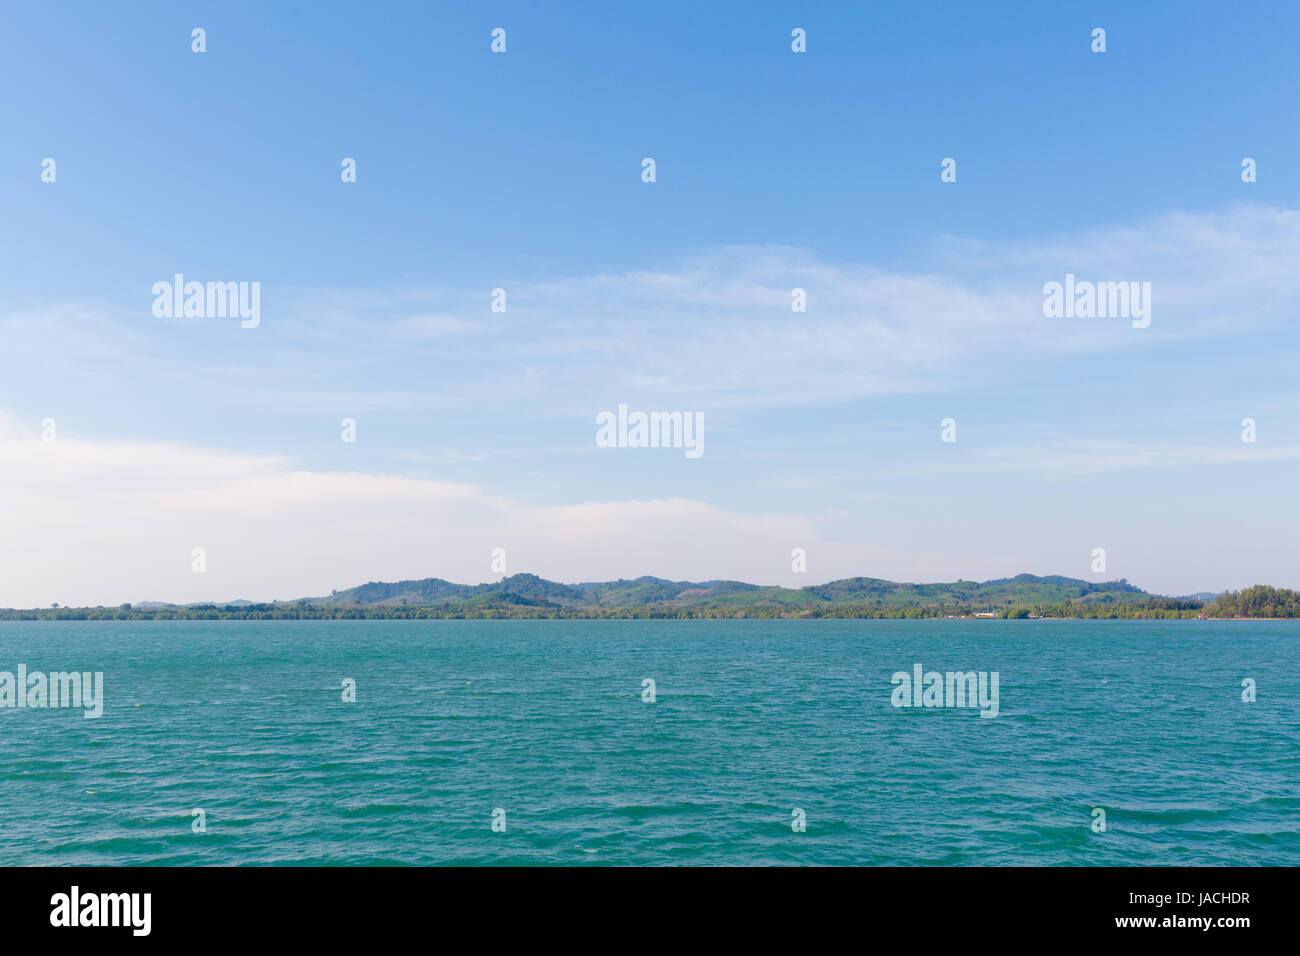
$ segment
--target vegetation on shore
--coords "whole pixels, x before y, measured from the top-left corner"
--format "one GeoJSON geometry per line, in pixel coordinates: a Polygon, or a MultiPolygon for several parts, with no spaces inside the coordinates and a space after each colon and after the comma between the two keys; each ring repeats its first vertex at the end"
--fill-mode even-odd
{"type": "Polygon", "coordinates": [[[1206,608],[1207,615],[1217,617],[1300,618],[1300,592],[1263,585],[1256,585],[1239,592],[1225,592],[1206,608]]]}
{"type": "Polygon", "coordinates": [[[373,582],[323,597],[284,602],[178,605],[156,604],[74,608],[0,609],[0,620],[256,620],[463,619],[903,619],[962,617],[1125,619],[1199,618],[1300,618],[1300,592],[1260,585],[1220,595],[1213,601],[1155,596],[1121,580],[1099,583],[1057,576],[1022,575],[989,581],[913,584],[856,577],[798,589],[762,586],[731,581],[675,582],[653,577],[571,585],[558,584],[530,574],[518,574],[489,584],[459,585],[439,579],[393,582],[373,582]]]}

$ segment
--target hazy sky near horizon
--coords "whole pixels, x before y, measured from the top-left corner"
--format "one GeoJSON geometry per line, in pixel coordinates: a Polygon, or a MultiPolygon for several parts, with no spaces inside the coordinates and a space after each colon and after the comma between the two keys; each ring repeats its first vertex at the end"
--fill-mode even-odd
{"type": "Polygon", "coordinates": [[[642,575],[804,585],[855,575],[917,581],[1056,573],[1176,594],[1265,583],[1300,588],[1300,389],[1297,374],[1300,238],[1299,7],[1289,3],[862,4],[464,4],[68,3],[11,7],[0,30],[0,210],[0,606],[291,598],[375,580],[436,576],[467,583],[493,579],[491,550],[505,548],[508,568],[569,582],[642,575]],[[1152,283],[1148,328],[1121,317],[1045,318],[1043,285],[1066,278],[1152,283]],[[619,407],[701,414],[704,450],[597,447],[596,414],[619,407]],[[260,320],[155,317],[153,286],[180,273],[189,281],[260,282],[260,320]],[[807,550],[807,573],[791,571],[791,549],[807,550]],[[342,159],[356,159],[356,182],[341,182],[342,159]],[[206,30],[206,53],[191,52],[193,28],[206,30]],[[806,30],[807,52],[791,51],[792,29],[806,30]],[[806,289],[807,311],[791,311],[792,289],[806,289]],[[506,29],[506,53],[490,51],[495,27],[506,29]],[[1091,51],[1093,28],[1106,29],[1106,52],[1091,51]],[[506,289],[506,312],[492,311],[492,289],[506,289]],[[356,442],[342,441],[342,419],[356,420],[356,442]]]}

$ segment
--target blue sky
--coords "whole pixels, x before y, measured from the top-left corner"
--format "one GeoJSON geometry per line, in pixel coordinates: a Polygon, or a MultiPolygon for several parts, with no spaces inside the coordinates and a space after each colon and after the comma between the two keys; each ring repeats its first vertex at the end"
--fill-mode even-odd
{"type": "Polygon", "coordinates": [[[1300,275],[1295,5],[1172,4],[841,5],[837,4],[274,4],[15,7],[0,34],[1,105],[0,230],[0,518],[8,527],[0,605],[298,597],[381,577],[490,578],[489,550],[505,547],[510,568],[570,581],[650,574],[797,585],[857,574],[911,580],[993,577],[1027,571],[1129,581],[1167,594],[1266,583],[1300,586],[1294,491],[1300,442],[1295,321],[1300,275]],[[1152,282],[1152,323],[1043,317],[1041,286],[1070,272],[1091,280],[1152,282]],[[180,271],[188,280],[261,282],[261,324],[154,317],[150,287],[180,271]],[[618,406],[702,413],[706,452],[595,447],[595,415],[618,406]],[[790,571],[791,548],[808,550],[808,573],[790,571]],[[791,288],[807,289],[808,312],[790,312],[791,288]],[[357,183],[340,182],[342,158],[357,159],[357,183]],[[507,53],[490,52],[492,28],[507,30],[507,53]],[[342,418],[357,420],[357,442],[339,441],[342,418]],[[1242,157],[1257,160],[1258,181],[1241,182],[1242,157]],[[944,157],[957,160],[957,182],[939,181],[944,157]],[[790,51],[793,28],[807,30],[807,53],[790,51]],[[190,51],[192,28],[206,29],[207,52],[190,51]],[[192,548],[206,549],[208,571],[192,573],[192,548]],[[945,417],[957,420],[957,442],[939,441],[945,417]],[[1093,27],[1107,30],[1105,54],[1090,50],[1093,27]],[[1257,420],[1257,442],[1240,441],[1244,417],[1257,420]],[[1093,548],[1107,549],[1107,572],[1091,571],[1093,548]],[[507,289],[507,312],[489,309],[495,287],[507,289]],[[56,159],[57,181],[41,182],[43,158],[56,159]],[[642,158],[656,160],[656,182],[641,181],[642,158]],[[40,441],[45,418],[57,422],[57,440],[40,441]]]}

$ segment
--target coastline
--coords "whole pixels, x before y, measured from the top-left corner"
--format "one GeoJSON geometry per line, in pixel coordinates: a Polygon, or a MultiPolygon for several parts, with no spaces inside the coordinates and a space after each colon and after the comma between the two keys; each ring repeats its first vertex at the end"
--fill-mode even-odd
{"type": "Polygon", "coordinates": [[[1130,621],[1277,622],[1300,621],[1300,617],[1230,616],[1218,617],[1193,614],[1098,614],[1059,616],[954,615],[914,613],[837,614],[661,613],[517,613],[484,611],[479,613],[443,612],[430,608],[414,608],[394,614],[361,609],[349,609],[351,613],[320,613],[287,611],[273,614],[246,613],[235,611],[186,613],[171,611],[146,612],[134,615],[100,615],[80,609],[61,609],[62,613],[41,610],[0,609],[0,622],[45,623],[157,622],[252,621],[272,623],[282,621],[361,621],[365,620],[518,621],[821,621],[1019,621],[1027,622],[1096,621],[1130,621]]]}

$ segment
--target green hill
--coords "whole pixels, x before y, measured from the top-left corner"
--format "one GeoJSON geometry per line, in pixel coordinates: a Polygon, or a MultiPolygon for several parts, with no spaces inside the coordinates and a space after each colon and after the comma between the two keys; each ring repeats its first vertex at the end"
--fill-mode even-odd
{"type": "Polygon", "coordinates": [[[1059,576],[1020,575],[981,582],[908,583],[859,576],[800,588],[765,586],[730,580],[674,581],[648,576],[630,580],[561,584],[530,574],[516,574],[495,582],[467,585],[434,578],[363,584],[322,597],[283,602],[174,605],[151,602],[96,608],[0,609],[0,620],[277,619],[444,618],[819,618],[1030,617],[1154,618],[1176,617],[1300,617],[1300,593],[1260,585],[1242,591],[1219,594],[1211,604],[1195,596],[1174,599],[1148,593],[1122,580],[1100,583],[1059,576]]]}
{"type": "MultiPolygon", "coordinates": [[[[983,582],[964,581],[929,584],[900,583],[871,578],[852,578],[796,589],[725,580],[675,581],[649,576],[634,579],[564,585],[531,574],[515,574],[495,583],[459,585],[435,578],[388,583],[372,582],[299,604],[341,610],[427,608],[445,616],[473,615],[488,609],[546,609],[558,616],[927,616],[1001,613],[1021,608],[1138,606],[1161,599],[1123,581],[1097,583],[1057,576],[1022,575],[983,582]]],[[[1186,601],[1189,610],[1200,605],[1186,601]]]]}

